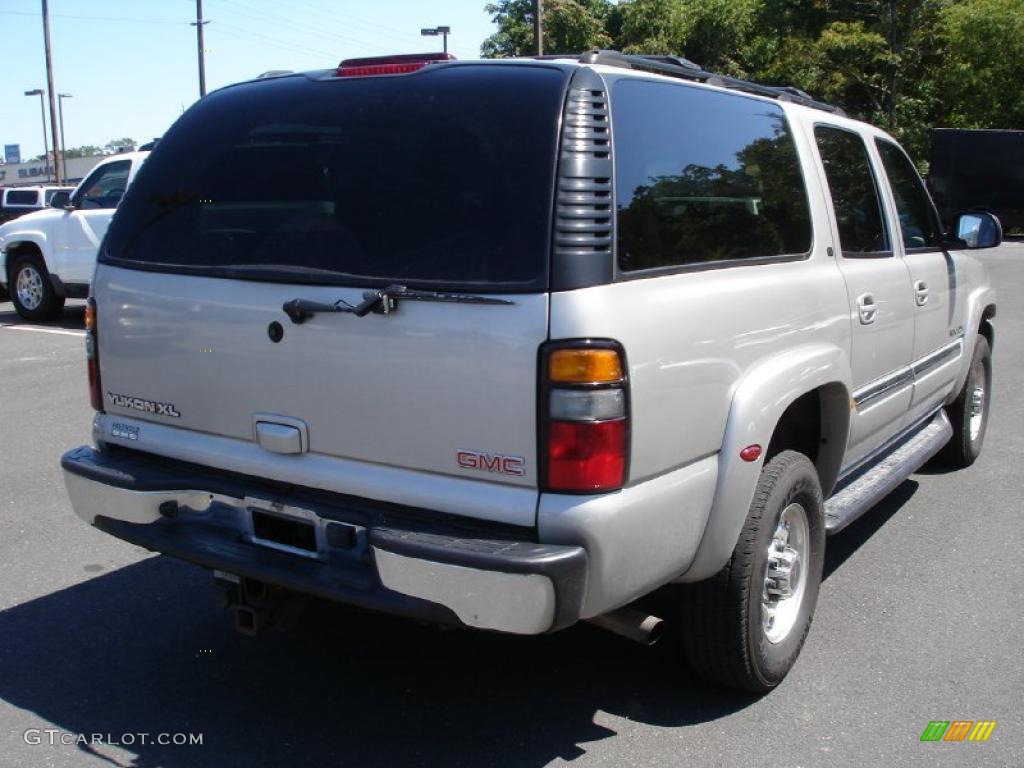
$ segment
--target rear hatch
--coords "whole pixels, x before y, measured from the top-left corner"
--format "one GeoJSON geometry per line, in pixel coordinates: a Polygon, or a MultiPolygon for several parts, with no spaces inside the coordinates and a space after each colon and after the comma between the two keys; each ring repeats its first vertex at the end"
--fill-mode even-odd
{"type": "MultiPolygon", "coordinates": [[[[460,494],[478,490],[482,504],[494,482],[531,491],[506,521],[532,525],[536,498],[536,360],[548,328],[548,269],[558,128],[568,74],[558,67],[451,64],[389,77],[295,76],[231,87],[208,96],[187,112],[161,141],[123,200],[104,244],[94,286],[98,309],[101,377],[106,411],[190,431],[192,441],[228,439],[261,444],[254,431],[257,421],[297,426],[304,433],[302,454],[288,460],[356,462],[407,472],[411,483],[398,495],[393,471],[372,495],[409,501],[408,487],[423,488],[420,506],[431,508],[431,481],[459,480],[460,494]],[[390,285],[427,293],[410,297],[394,291],[365,315],[326,310],[359,305],[390,285]]],[[[283,473],[271,434],[265,445],[267,464],[251,471],[273,478],[283,473]]],[[[216,452],[203,452],[203,463],[219,464],[216,452]]]]}

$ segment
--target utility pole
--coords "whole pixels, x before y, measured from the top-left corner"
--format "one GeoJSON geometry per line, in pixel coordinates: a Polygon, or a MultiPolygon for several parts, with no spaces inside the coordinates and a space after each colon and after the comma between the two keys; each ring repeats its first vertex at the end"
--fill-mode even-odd
{"type": "Polygon", "coordinates": [[[50,121],[54,151],[54,168],[57,185],[62,184],[61,162],[62,148],[58,141],[57,114],[52,61],[48,14],[48,0],[42,0],[42,11],[44,32],[45,58],[47,75],[50,121]]]}
{"type": "Polygon", "coordinates": [[[199,89],[201,98],[206,95],[206,89],[203,26],[209,22],[203,20],[202,0],[196,0],[197,8],[197,21],[191,24],[197,28],[198,63],[199,71],[199,89]]]}
{"type": "Polygon", "coordinates": [[[533,0],[534,10],[534,33],[536,53],[537,57],[543,55],[543,33],[542,28],[543,0],[533,0]]]}

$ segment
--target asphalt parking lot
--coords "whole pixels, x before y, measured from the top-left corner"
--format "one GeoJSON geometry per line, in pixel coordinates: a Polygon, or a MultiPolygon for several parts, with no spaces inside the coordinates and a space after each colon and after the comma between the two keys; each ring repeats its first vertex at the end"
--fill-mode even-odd
{"type": "Polygon", "coordinates": [[[889,499],[829,543],[826,572],[814,625],[799,664],[778,690],[762,699],[711,689],[665,669],[658,654],[586,625],[549,637],[520,639],[431,628],[310,601],[286,626],[254,639],[238,635],[219,606],[208,573],[106,537],[72,516],[57,464],[63,450],[89,441],[90,419],[83,353],[81,302],[72,302],[59,323],[23,325],[6,302],[0,307],[0,766],[526,766],[955,766],[1024,766],[1024,628],[1021,458],[1024,446],[1024,242],[983,255],[999,293],[993,407],[985,451],[975,467],[955,474],[927,469],[904,483],[889,499]],[[999,722],[987,743],[921,743],[920,736],[930,720],[993,720],[999,722]],[[54,745],[46,730],[112,736],[121,746],[54,745]],[[202,745],[139,743],[142,734],[202,734],[202,745]],[[41,731],[39,745],[24,736],[30,728],[41,731]]]}

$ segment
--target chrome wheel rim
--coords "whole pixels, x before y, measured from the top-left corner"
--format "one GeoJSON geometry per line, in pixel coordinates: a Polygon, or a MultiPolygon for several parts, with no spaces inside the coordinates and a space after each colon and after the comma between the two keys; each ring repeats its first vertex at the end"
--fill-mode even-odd
{"type": "Polygon", "coordinates": [[[973,442],[977,441],[981,434],[984,425],[987,388],[986,373],[984,362],[979,360],[974,366],[972,377],[975,384],[970,394],[969,413],[969,428],[970,440],[973,442]]]}
{"type": "Polygon", "coordinates": [[[783,510],[768,548],[762,595],[762,625],[765,636],[770,643],[777,644],[787,637],[797,622],[806,589],[805,571],[809,558],[809,526],[806,510],[798,503],[792,503],[783,510]]]}
{"type": "Polygon", "coordinates": [[[34,266],[26,265],[18,273],[16,283],[16,292],[20,303],[27,310],[36,310],[43,302],[43,279],[40,273],[34,266]]]}

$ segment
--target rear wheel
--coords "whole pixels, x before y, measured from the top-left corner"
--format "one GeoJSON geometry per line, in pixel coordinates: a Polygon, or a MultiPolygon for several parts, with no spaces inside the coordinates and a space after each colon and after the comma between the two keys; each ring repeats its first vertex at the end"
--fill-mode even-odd
{"type": "Polygon", "coordinates": [[[971,466],[980,454],[987,428],[991,389],[991,353],[988,341],[984,336],[979,335],[976,341],[970,369],[962,389],[957,398],[946,410],[953,428],[953,437],[938,456],[946,464],[959,468],[971,466]]]}
{"type": "Polygon", "coordinates": [[[11,299],[18,314],[25,319],[34,321],[51,319],[59,315],[64,305],[64,297],[58,296],[53,288],[47,270],[38,256],[32,254],[19,257],[14,261],[10,274],[10,289],[11,299]]]}
{"type": "Polygon", "coordinates": [[[816,469],[807,457],[794,451],[784,451],[773,458],[762,470],[751,507],[733,555],[722,571],[709,580],[684,588],[686,603],[682,608],[681,647],[694,672],[717,684],[763,693],[777,686],[793,666],[809,631],[821,581],[825,537],[822,495],[816,469]]]}

